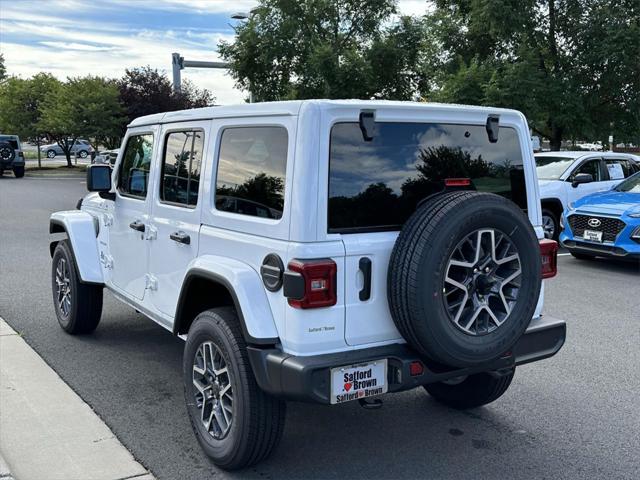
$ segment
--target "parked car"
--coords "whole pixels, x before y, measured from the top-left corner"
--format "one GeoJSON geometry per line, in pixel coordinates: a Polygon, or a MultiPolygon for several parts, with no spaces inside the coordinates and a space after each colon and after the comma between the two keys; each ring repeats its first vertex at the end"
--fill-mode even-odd
{"type": "Polygon", "coordinates": [[[571,203],[563,218],[564,229],[560,237],[562,243],[575,258],[582,259],[591,259],[597,256],[636,259],[640,259],[640,173],[636,173],[619,184],[609,191],[592,194],[571,203]]]}
{"type": "Polygon", "coordinates": [[[197,109],[145,116],[130,123],[113,173],[107,165],[90,165],[87,175],[88,194],[76,210],[53,213],[49,231],[68,235],[51,243],[53,302],[59,324],[69,334],[90,333],[101,319],[103,288],[184,340],[183,375],[187,409],[195,435],[204,451],[223,469],[239,468],[259,462],[271,453],[282,436],[287,399],[332,405],[357,400],[367,409],[381,406],[379,395],[422,387],[437,400],[456,409],[474,408],[494,401],[507,391],[517,366],[553,356],[565,342],[565,321],[541,315],[543,302],[542,279],[556,275],[557,242],[544,239],[534,162],[526,118],[514,110],[402,102],[307,100],[197,109]]]}
{"type": "MultiPolygon", "coordinates": [[[[84,139],[77,139],[71,148],[71,154],[84,159],[91,155],[94,150],[89,141],[84,139]]],[[[58,155],[64,155],[63,149],[56,143],[40,146],[41,152],[46,155],[47,158],[54,158],[58,155]]],[[[69,139],[69,143],[74,140],[69,139]]]]}
{"type": "Polygon", "coordinates": [[[25,159],[20,140],[17,135],[8,135],[0,134],[0,176],[7,170],[12,170],[16,178],[22,178],[25,173],[25,159]]]}
{"type": "Polygon", "coordinates": [[[559,224],[562,213],[566,208],[568,204],[594,192],[609,190],[622,180],[640,170],[640,158],[629,154],[609,152],[560,151],[535,154],[535,159],[541,197],[543,222],[546,237],[557,241],[560,231],[559,224]]]}
{"type": "Polygon", "coordinates": [[[94,159],[93,158],[91,163],[100,164],[104,164],[113,166],[116,162],[117,157],[120,149],[114,149],[112,150],[107,150],[98,152],[94,159]]]}

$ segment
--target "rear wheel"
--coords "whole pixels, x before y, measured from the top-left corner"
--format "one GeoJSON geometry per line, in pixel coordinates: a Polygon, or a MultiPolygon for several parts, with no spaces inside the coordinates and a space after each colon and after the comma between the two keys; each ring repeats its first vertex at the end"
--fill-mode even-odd
{"type": "Polygon", "coordinates": [[[25,171],[25,167],[23,166],[17,166],[13,168],[14,174],[16,178],[20,178],[24,177],[25,171]]]}
{"type": "Polygon", "coordinates": [[[186,404],[193,430],[203,450],[219,467],[230,470],[246,467],[259,462],[269,456],[279,443],[284,428],[285,412],[285,402],[267,394],[259,388],[252,372],[247,353],[246,346],[235,311],[230,308],[215,308],[199,314],[189,330],[184,353],[183,368],[186,404]]]}
{"type": "Polygon", "coordinates": [[[515,368],[507,372],[495,373],[481,373],[468,376],[455,378],[445,382],[441,382],[424,385],[425,390],[439,402],[456,409],[466,409],[478,407],[493,402],[504,394],[510,385],[515,372],[515,368]]]}
{"type": "Polygon", "coordinates": [[[86,284],[81,282],[78,274],[74,256],[70,246],[67,240],[62,240],[57,244],[52,261],[52,292],[56,315],[60,326],[69,334],[82,334],[91,333],[98,325],[101,317],[103,296],[103,290],[102,286],[86,284]]]}
{"type": "Polygon", "coordinates": [[[78,154],[80,158],[84,159],[87,158],[88,154],[89,153],[85,150],[81,150],[78,154]]]}

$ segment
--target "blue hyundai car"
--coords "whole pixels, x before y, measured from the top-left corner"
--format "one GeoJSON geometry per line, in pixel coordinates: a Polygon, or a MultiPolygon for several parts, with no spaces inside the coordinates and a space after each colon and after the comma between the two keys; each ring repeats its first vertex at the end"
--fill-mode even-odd
{"type": "Polygon", "coordinates": [[[575,257],[579,259],[589,259],[599,256],[634,259],[640,259],[640,173],[636,173],[614,187],[610,190],[596,193],[584,197],[570,204],[563,214],[562,223],[563,231],[560,236],[560,243],[575,257]]]}

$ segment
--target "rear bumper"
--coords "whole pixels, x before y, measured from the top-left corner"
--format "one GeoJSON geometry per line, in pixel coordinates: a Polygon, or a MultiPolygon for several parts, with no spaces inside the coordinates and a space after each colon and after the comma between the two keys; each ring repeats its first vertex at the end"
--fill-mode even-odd
{"type": "Polygon", "coordinates": [[[259,386],[265,391],[273,395],[293,400],[330,404],[330,370],[334,368],[388,358],[388,376],[389,392],[396,392],[410,389],[422,385],[481,372],[498,371],[550,357],[559,351],[564,343],[566,334],[566,325],[564,321],[545,316],[533,320],[524,334],[518,341],[510,353],[492,362],[470,368],[449,368],[438,365],[432,365],[420,357],[412,348],[405,344],[396,344],[379,347],[322,355],[301,357],[289,355],[277,349],[265,349],[258,347],[248,347],[250,361],[259,386]],[[416,376],[410,376],[409,364],[418,360],[424,364],[423,374],[416,376]]]}

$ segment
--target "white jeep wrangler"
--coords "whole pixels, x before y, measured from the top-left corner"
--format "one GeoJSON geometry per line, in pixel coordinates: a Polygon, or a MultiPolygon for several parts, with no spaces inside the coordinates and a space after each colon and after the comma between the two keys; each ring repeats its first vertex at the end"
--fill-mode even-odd
{"type": "Polygon", "coordinates": [[[565,323],[542,315],[542,279],[555,275],[557,244],[544,238],[533,154],[526,120],[519,112],[501,109],[382,101],[320,101],[268,103],[199,109],[141,117],[130,124],[113,171],[106,165],[90,166],[86,179],[90,194],[80,201],[77,210],[53,213],[49,231],[66,233],[66,239],[51,243],[53,300],[60,326],[71,334],[93,332],[101,317],[103,288],[186,341],[183,364],[185,395],[192,426],[202,448],[221,468],[232,469],[254,464],[271,454],[282,435],[286,399],[333,404],[356,400],[369,409],[382,405],[378,395],[422,386],[436,399],[455,408],[472,408],[494,401],[508,389],[516,366],[555,355],[565,341],[565,323]]]}

